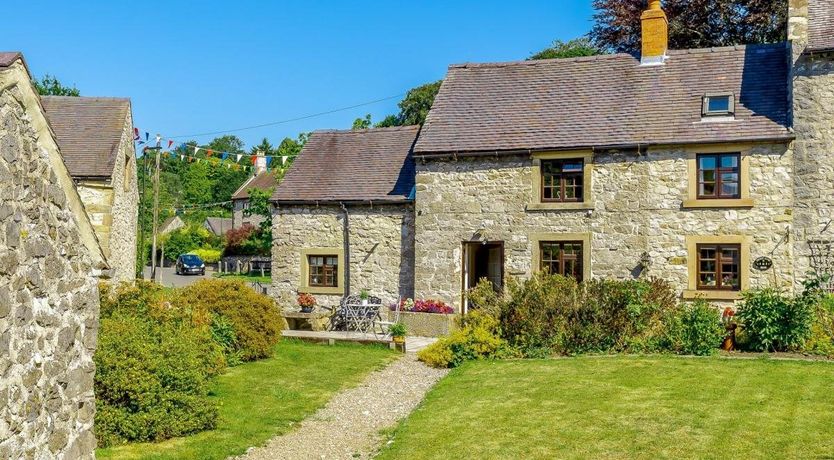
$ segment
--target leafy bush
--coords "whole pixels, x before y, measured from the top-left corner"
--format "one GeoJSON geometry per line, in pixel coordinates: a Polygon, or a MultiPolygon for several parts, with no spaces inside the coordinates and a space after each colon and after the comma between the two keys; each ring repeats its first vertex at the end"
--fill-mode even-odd
{"type": "Polygon", "coordinates": [[[225,236],[226,246],[223,253],[228,256],[237,255],[255,255],[259,253],[260,246],[255,235],[259,232],[258,228],[248,223],[240,227],[227,231],[225,236]]]}
{"type": "Polygon", "coordinates": [[[196,249],[189,252],[189,253],[197,256],[206,263],[216,263],[220,261],[222,255],[222,251],[214,249],[196,249]]]}
{"type": "Polygon", "coordinates": [[[566,354],[596,352],[653,351],[664,328],[664,318],[679,308],[673,291],[667,283],[658,280],[646,281],[627,281],[593,280],[578,284],[573,278],[539,273],[522,282],[511,279],[507,282],[506,295],[498,295],[479,285],[469,296],[475,307],[493,312],[500,320],[504,337],[527,357],[541,357],[556,353],[566,354]]]}
{"type": "Polygon", "coordinates": [[[271,356],[275,345],[280,339],[284,322],[279,309],[271,298],[257,293],[240,281],[212,279],[213,280],[202,280],[182,290],[181,294],[174,302],[183,308],[191,310],[196,321],[209,323],[212,317],[222,316],[231,324],[235,333],[234,353],[243,361],[249,361],[271,356]]]}
{"type": "Polygon", "coordinates": [[[219,238],[200,225],[193,224],[188,226],[178,229],[165,236],[163,240],[166,258],[170,260],[174,260],[179,256],[195,250],[204,249],[215,249],[219,248],[221,243],[219,238]]]}
{"type": "Polygon", "coordinates": [[[497,319],[486,313],[475,310],[459,320],[459,327],[448,336],[441,339],[418,353],[418,358],[429,366],[441,368],[456,367],[468,360],[485,359],[492,359],[512,356],[513,352],[504,339],[500,335],[500,325],[497,319]]]}
{"type": "Polygon", "coordinates": [[[235,366],[242,363],[240,348],[234,327],[230,321],[225,317],[221,315],[212,315],[210,329],[213,340],[222,348],[224,355],[229,366],[235,366]]]}
{"type": "Polygon", "coordinates": [[[814,354],[834,357],[834,296],[828,295],[821,299],[815,307],[815,312],[810,337],[806,344],[805,351],[814,354]]]}
{"type": "Polygon", "coordinates": [[[214,341],[208,328],[193,324],[189,319],[188,313],[173,307],[164,302],[162,290],[154,284],[138,282],[136,287],[124,285],[114,289],[106,285],[101,286],[101,317],[98,346],[94,357],[96,365],[95,386],[97,405],[95,428],[100,445],[105,446],[132,441],[157,441],[213,428],[217,419],[217,407],[208,397],[210,379],[224,369],[225,363],[221,349],[214,341]]]}
{"type": "Polygon", "coordinates": [[[821,298],[818,280],[811,280],[805,284],[805,290],[794,298],[774,288],[766,288],[748,291],[742,294],[744,299],[736,316],[742,325],[747,342],[752,349],[759,351],[784,351],[801,350],[811,335],[815,309],[821,298]]]}
{"type": "Polygon", "coordinates": [[[720,320],[717,307],[702,299],[699,299],[686,305],[682,309],[667,316],[664,341],[662,343],[661,348],[679,353],[704,356],[714,354],[727,334],[726,329],[720,320]]]}

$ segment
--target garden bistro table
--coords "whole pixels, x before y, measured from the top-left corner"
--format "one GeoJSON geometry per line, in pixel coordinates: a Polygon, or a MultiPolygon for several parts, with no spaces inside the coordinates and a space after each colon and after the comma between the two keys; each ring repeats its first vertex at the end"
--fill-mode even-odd
{"type": "Polygon", "coordinates": [[[344,318],[348,329],[349,330],[365,333],[373,332],[373,327],[375,322],[380,315],[380,309],[384,306],[380,303],[368,303],[364,304],[360,302],[346,302],[343,307],[344,318]]]}

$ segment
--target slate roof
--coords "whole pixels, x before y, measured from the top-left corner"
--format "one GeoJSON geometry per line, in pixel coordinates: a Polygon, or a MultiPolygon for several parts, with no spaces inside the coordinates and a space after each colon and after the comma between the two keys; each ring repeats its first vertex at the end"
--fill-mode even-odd
{"type": "Polygon", "coordinates": [[[0,52],[0,67],[8,67],[14,63],[18,59],[22,58],[22,54],[19,52],[0,52]]]}
{"type": "Polygon", "coordinates": [[[273,173],[269,171],[265,171],[248,179],[232,196],[232,200],[247,199],[249,196],[248,190],[254,188],[266,191],[270,189],[274,190],[277,184],[277,181],[273,173]]]}
{"type": "Polygon", "coordinates": [[[834,0],[809,0],[809,42],[808,49],[812,51],[823,51],[834,50],[834,0]]]}
{"type": "Polygon", "coordinates": [[[207,217],[204,223],[204,227],[218,236],[221,236],[233,228],[233,218],[207,217]]]}
{"type": "Polygon", "coordinates": [[[108,178],[112,176],[116,158],[130,108],[130,99],[120,98],[42,96],[42,103],[48,119],[56,135],[60,149],[72,177],[97,177],[108,178]]]}
{"type": "Polygon", "coordinates": [[[294,162],[273,195],[273,202],[409,202],[415,181],[415,168],[411,154],[413,145],[420,130],[419,126],[401,127],[343,131],[316,131],[310,137],[299,156],[294,162]]]}
{"type": "Polygon", "coordinates": [[[787,60],[784,44],[670,51],[668,61],[662,66],[641,66],[638,57],[622,54],[581,58],[487,64],[451,65],[414,149],[415,155],[438,153],[558,149],[734,141],[791,137],[787,128],[787,60]],[[701,122],[702,98],[708,92],[733,92],[736,96],[735,122],[701,122]]]}

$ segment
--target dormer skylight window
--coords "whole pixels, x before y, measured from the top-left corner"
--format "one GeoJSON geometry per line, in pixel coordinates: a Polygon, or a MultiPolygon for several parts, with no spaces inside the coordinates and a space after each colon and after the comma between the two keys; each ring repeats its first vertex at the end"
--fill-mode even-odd
{"type": "Polygon", "coordinates": [[[703,99],[702,117],[733,117],[735,110],[735,106],[734,95],[730,93],[715,93],[711,94],[706,94],[703,99]]]}

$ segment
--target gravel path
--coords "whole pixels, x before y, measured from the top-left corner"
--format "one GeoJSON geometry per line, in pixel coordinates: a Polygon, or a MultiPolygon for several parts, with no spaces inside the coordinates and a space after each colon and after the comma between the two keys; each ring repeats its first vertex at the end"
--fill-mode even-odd
{"type": "Polygon", "coordinates": [[[302,459],[367,459],[374,455],[383,441],[378,431],[393,426],[401,419],[407,416],[422,400],[427,392],[448,370],[430,368],[417,361],[415,353],[407,353],[404,357],[392,363],[385,368],[370,374],[360,386],[339,393],[331,399],[325,407],[303,421],[301,425],[288,434],[271,439],[265,446],[251,449],[244,455],[238,458],[243,460],[302,459]]]}

